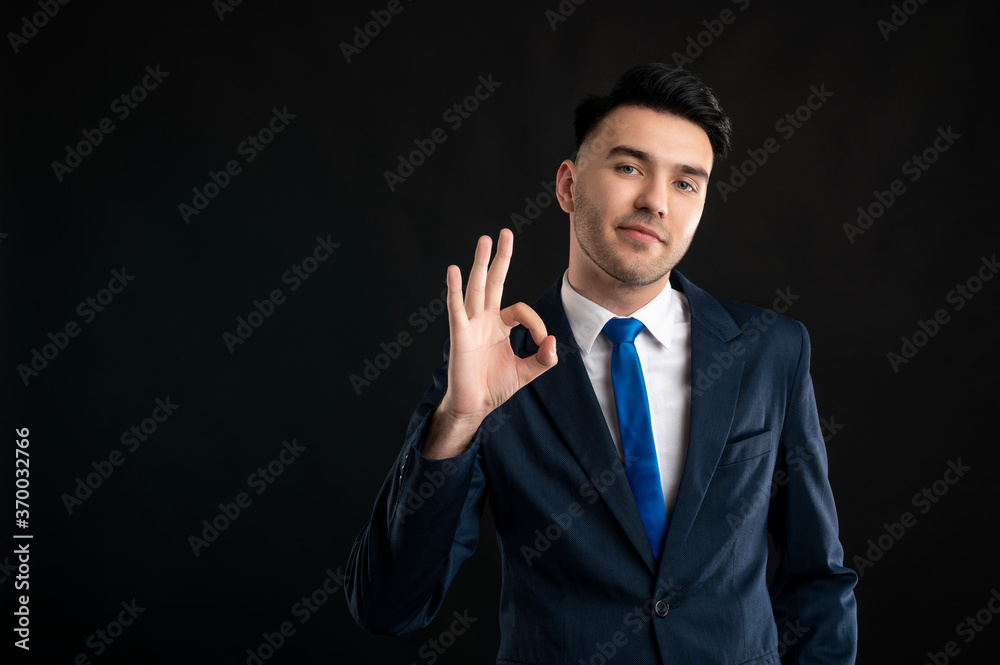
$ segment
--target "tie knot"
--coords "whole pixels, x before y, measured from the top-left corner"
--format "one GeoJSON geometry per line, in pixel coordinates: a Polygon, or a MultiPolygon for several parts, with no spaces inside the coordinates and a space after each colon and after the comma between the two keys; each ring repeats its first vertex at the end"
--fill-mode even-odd
{"type": "Polygon", "coordinates": [[[637,319],[631,318],[612,318],[607,322],[602,331],[613,343],[617,344],[623,342],[633,342],[638,335],[645,327],[643,323],[637,319]]]}

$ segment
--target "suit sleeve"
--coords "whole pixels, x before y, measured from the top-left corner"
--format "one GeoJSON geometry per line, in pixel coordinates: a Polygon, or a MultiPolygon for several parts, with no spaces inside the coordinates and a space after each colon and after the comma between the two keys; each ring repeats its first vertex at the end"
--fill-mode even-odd
{"type": "Polygon", "coordinates": [[[449,344],[447,340],[444,347],[444,363],[434,371],[432,384],[411,418],[404,445],[380,490],[370,519],[355,541],[349,557],[345,585],[350,611],[361,628],[376,634],[397,635],[419,629],[430,623],[441,606],[446,591],[461,563],[475,551],[486,492],[485,479],[479,454],[483,428],[477,431],[469,448],[456,458],[432,461],[420,453],[432,412],[440,403],[446,390],[449,344]]]}
{"type": "Polygon", "coordinates": [[[771,533],[778,555],[778,566],[770,589],[783,663],[804,665],[808,663],[851,664],[855,662],[857,635],[856,602],[853,591],[858,574],[843,565],[843,549],[839,539],[838,521],[832,491],[829,483],[826,450],[821,430],[809,368],[810,346],[808,334],[802,323],[797,323],[801,336],[801,346],[782,429],[774,481],[778,490],[771,502],[769,518],[771,533]]]}

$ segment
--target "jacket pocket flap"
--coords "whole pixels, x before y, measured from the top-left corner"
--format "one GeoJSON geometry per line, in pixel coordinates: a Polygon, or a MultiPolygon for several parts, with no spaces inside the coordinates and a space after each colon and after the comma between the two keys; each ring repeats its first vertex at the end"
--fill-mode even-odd
{"type": "Polygon", "coordinates": [[[765,454],[771,450],[773,444],[771,429],[757,434],[731,442],[727,442],[723,449],[718,466],[722,466],[739,462],[765,454]]]}

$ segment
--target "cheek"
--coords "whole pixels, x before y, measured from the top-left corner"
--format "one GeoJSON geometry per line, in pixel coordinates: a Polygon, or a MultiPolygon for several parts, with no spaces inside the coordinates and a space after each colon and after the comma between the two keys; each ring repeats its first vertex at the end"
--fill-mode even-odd
{"type": "Polygon", "coordinates": [[[599,198],[592,197],[588,195],[587,203],[586,216],[587,222],[593,226],[602,225],[609,217],[609,211],[615,209],[610,201],[603,197],[599,198]]]}
{"type": "Polygon", "coordinates": [[[699,222],[704,210],[705,201],[697,198],[686,202],[682,209],[682,216],[685,227],[696,227],[699,222]]]}
{"type": "Polygon", "coordinates": [[[686,210],[689,218],[692,224],[697,224],[700,219],[703,212],[705,212],[705,199],[692,199],[687,205],[686,210]]]}
{"type": "Polygon", "coordinates": [[[619,210],[624,207],[631,208],[637,195],[626,183],[601,183],[595,186],[594,190],[588,192],[589,197],[602,212],[614,210],[615,211],[619,210]]]}

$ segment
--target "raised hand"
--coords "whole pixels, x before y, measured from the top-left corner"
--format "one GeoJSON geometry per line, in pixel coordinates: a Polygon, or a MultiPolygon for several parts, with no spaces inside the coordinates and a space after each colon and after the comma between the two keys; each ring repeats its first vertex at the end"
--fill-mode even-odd
{"type": "Polygon", "coordinates": [[[513,233],[505,228],[500,231],[496,255],[488,268],[492,242],[489,236],[480,236],[463,303],[460,269],[454,265],[448,266],[447,275],[450,346],[447,390],[432,419],[422,452],[427,457],[440,459],[461,454],[469,444],[475,432],[488,414],[557,362],[555,337],[547,334],[543,321],[527,304],[520,302],[500,310],[501,297],[513,247],[513,233]],[[521,359],[512,350],[509,339],[510,331],[518,324],[526,326],[539,349],[534,355],[521,359]]]}

